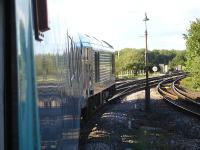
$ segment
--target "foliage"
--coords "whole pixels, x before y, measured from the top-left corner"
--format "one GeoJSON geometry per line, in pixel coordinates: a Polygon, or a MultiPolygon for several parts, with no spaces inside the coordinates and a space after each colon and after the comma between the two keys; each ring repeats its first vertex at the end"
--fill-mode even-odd
{"type": "Polygon", "coordinates": [[[152,50],[154,51],[150,52],[149,57],[150,62],[154,64],[154,65],[163,64],[167,65],[171,59],[172,60],[176,55],[176,51],[174,50],[167,50],[161,49],[163,50],[152,50]]]}
{"type": "Polygon", "coordinates": [[[186,51],[177,51],[177,54],[176,55],[169,63],[170,68],[176,68],[178,65],[185,66],[186,58],[186,51]]]}
{"type": "Polygon", "coordinates": [[[187,34],[184,34],[184,36],[186,40],[186,59],[187,57],[186,67],[187,71],[189,71],[191,73],[192,81],[194,85],[194,88],[200,88],[200,77],[199,79],[200,73],[200,66],[199,68],[200,60],[200,19],[196,19],[196,21],[192,21],[190,25],[190,29],[187,30],[187,34]]]}
{"type": "Polygon", "coordinates": [[[116,53],[116,73],[118,73],[122,71],[129,70],[135,70],[136,75],[138,71],[139,70],[144,69],[144,49],[133,49],[127,48],[122,50],[119,52],[119,56],[118,58],[118,53],[116,53]]]}
{"type": "Polygon", "coordinates": [[[49,54],[43,55],[39,54],[35,56],[35,59],[37,71],[36,72],[38,76],[43,75],[44,72],[50,74],[56,74],[56,71],[58,71],[54,69],[56,64],[56,56],[54,55],[49,54]]]}
{"type": "Polygon", "coordinates": [[[182,87],[184,87],[191,91],[195,92],[199,92],[200,90],[200,89],[198,86],[197,88],[196,82],[195,82],[193,77],[189,76],[190,77],[187,77],[180,81],[182,82],[180,83],[182,87]]]}
{"type": "MultiPolygon", "coordinates": [[[[145,51],[146,50],[142,49],[126,48],[124,49],[123,49],[118,52],[116,52],[116,73],[118,74],[123,71],[130,70],[134,70],[136,76],[139,70],[143,70],[145,66],[144,59],[145,51]]],[[[165,50],[161,49],[163,50],[157,50],[149,51],[148,54],[148,66],[152,68],[154,66],[159,66],[159,64],[163,64],[168,65],[170,61],[175,64],[179,64],[179,63],[175,61],[178,61],[184,57],[185,53],[182,51],[169,50],[165,50]],[[176,59],[173,61],[171,60],[176,59]],[[176,55],[181,55],[179,56],[176,55]]],[[[180,64],[183,65],[184,65],[182,61],[180,64]]],[[[185,58],[184,59],[185,61],[185,58]]]]}

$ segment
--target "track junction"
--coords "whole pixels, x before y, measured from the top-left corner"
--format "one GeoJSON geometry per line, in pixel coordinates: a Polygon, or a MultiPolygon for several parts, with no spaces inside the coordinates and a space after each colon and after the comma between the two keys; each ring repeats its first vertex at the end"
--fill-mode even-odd
{"type": "Polygon", "coordinates": [[[147,113],[144,109],[144,97],[145,79],[137,80],[121,81],[116,84],[117,94],[107,102],[110,102],[97,111],[95,115],[88,120],[81,123],[81,132],[80,149],[85,149],[87,150],[94,149],[117,150],[124,149],[128,150],[137,149],[198,149],[200,144],[200,128],[199,119],[190,115],[186,115],[175,108],[177,107],[172,107],[163,101],[163,97],[158,92],[158,85],[165,86],[161,84],[171,80],[171,82],[177,79],[180,79],[173,84],[182,91],[182,87],[177,84],[181,78],[186,75],[181,74],[177,74],[172,76],[156,77],[150,79],[151,91],[150,109],[147,113]]]}

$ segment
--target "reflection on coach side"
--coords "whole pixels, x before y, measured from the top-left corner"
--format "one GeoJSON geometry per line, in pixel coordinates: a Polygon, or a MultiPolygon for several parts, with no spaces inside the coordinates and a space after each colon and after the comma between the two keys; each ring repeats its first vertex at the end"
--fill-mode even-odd
{"type": "MultiPolygon", "coordinates": [[[[80,113],[80,109],[81,91],[78,83],[80,76],[78,73],[80,73],[79,67],[80,63],[76,57],[81,55],[79,54],[75,54],[78,56],[74,56],[75,49],[71,45],[60,53],[56,52],[52,50],[47,54],[39,54],[35,55],[38,89],[39,108],[40,120],[41,144],[41,148],[47,150],[56,149],[60,150],[69,149],[78,149],[79,137],[80,113]]],[[[71,42],[67,44],[72,44],[71,42]]]]}
{"type": "Polygon", "coordinates": [[[43,34],[42,41],[35,41],[34,45],[36,70],[37,80],[38,100],[39,110],[40,124],[41,146],[41,150],[55,150],[78,149],[79,138],[80,114],[80,102],[82,98],[82,89],[79,85],[79,81],[81,80],[81,56],[80,45],[74,43],[72,37],[68,36],[67,25],[66,23],[67,17],[60,12],[65,12],[66,7],[63,7],[63,0],[48,0],[46,4],[48,9],[48,31],[41,33],[43,34]]]}
{"type": "Polygon", "coordinates": [[[79,121],[80,117],[79,116],[80,112],[77,111],[79,106],[78,104],[79,102],[79,98],[77,97],[78,98],[71,96],[66,97],[66,96],[60,94],[59,91],[60,86],[49,83],[49,84],[44,85],[40,84],[38,89],[40,113],[41,138],[42,140],[41,145],[42,143],[42,149],[67,149],[65,148],[73,149],[77,149],[78,144],[79,126],[79,121]]]}

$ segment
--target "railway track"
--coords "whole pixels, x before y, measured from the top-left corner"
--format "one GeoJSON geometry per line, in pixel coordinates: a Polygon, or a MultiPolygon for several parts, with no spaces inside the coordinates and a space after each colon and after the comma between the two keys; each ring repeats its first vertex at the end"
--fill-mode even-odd
{"type": "MultiPolygon", "coordinates": [[[[115,100],[120,99],[134,92],[141,91],[139,90],[144,90],[146,86],[146,82],[145,84],[146,79],[141,79],[139,80],[126,80],[119,83],[116,83],[116,93],[113,97],[108,100],[109,102],[113,102],[115,100]]],[[[165,75],[156,77],[153,77],[148,79],[149,81],[149,87],[151,88],[157,86],[159,83],[165,79],[174,77],[178,77],[183,75],[182,73],[178,73],[178,74],[169,75],[165,75]]]]}
{"type": "MultiPolygon", "coordinates": [[[[110,98],[102,103],[102,105],[91,111],[87,114],[87,117],[84,116],[86,116],[83,112],[82,115],[82,120],[88,121],[90,118],[95,116],[96,112],[97,112],[103,107],[108,104],[113,104],[119,101],[125,97],[126,96],[138,91],[144,90],[146,87],[146,79],[142,79],[138,80],[125,80],[120,83],[121,84],[117,83],[116,86],[116,90],[115,95],[110,98]]],[[[177,77],[179,77],[183,75],[183,73],[177,73],[179,74],[167,75],[150,78],[149,79],[149,88],[156,87],[159,83],[165,79],[177,77]]]]}
{"type": "Polygon", "coordinates": [[[182,111],[190,115],[200,118],[200,103],[197,96],[195,99],[195,96],[186,92],[187,91],[179,86],[179,81],[186,76],[184,75],[180,77],[170,78],[165,80],[159,83],[157,89],[158,87],[158,92],[162,95],[165,101],[166,102],[175,108],[180,111],[182,111]]]}
{"type": "MultiPolygon", "coordinates": [[[[129,83],[141,82],[145,82],[145,78],[141,79],[132,79],[124,80],[126,79],[121,80],[117,80],[116,83],[116,87],[121,87],[125,86],[129,83]]],[[[163,78],[161,79],[166,78],[174,76],[181,75],[184,73],[175,73],[173,74],[169,75],[171,74],[167,74],[159,76],[153,77],[149,77],[149,81],[158,79],[161,78],[159,79],[163,78]]]]}
{"type": "MultiPolygon", "coordinates": [[[[196,148],[200,141],[193,140],[199,138],[199,120],[195,118],[186,115],[184,116],[180,113],[168,106],[162,101],[157,93],[156,89],[151,89],[151,95],[152,98],[151,103],[151,111],[147,113],[143,111],[144,95],[143,91],[133,94],[132,98],[128,99],[120,100],[113,104],[107,105],[102,109],[95,115],[89,121],[82,124],[81,132],[80,149],[86,150],[99,149],[138,149],[138,145],[138,144],[133,142],[136,141],[141,144],[144,140],[147,147],[140,147],[139,149],[165,149],[166,147],[165,143],[169,143],[167,149],[187,149],[192,147],[196,148]],[[189,145],[186,144],[189,140],[192,141],[189,145]],[[140,138],[141,136],[146,138],[141,140],[140,138]],[[144,131],[148,135],[143,135],[144,131]],[[142,130],[142,132],[137,132],[142,130]]],[[[171,80],[171,82],[181,77],[181,75],[164,79],[164,80],[171,80]]],[[[145,85],[134,83],[138,85],[133,86],[135,90],[140,90],[139,85],[144,86],[145,85]]],[[[125,89],[123,94],[126,94],[131,87],[125,89]]],[[[176,84],[176,86],[181,89],[181,87],[178,87],[178,80],[176,84]]],[[[159,79],[157,82],[161,82],[159,79]]]]}

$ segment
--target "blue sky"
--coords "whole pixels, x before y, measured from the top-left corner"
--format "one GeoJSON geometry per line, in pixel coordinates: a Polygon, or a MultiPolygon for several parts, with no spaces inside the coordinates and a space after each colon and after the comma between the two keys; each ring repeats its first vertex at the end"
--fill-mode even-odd
{"type": "Polygon", "coordinates": [[[148,31],[149,35],[148,39],[148,47],[150,50],[155,49],[185,49],[185,42],[182,35],[189,28],[190,22],[195,20],[196,18],[200,18],[200,0],[60,0],[65,3],[64,8],[59,10],[64,10],[64,12],[59,12],[66,16],[67,20],[66,20],[69,30],[73,32],[79,32],[94,36],[97,38],[102,39],[110,43],[117,50],[127,47],[132,48],[144,48],[144,33],[145,27],[143,19],[146,11],[147,15],[150,20],[147,23],[148,31]]]}

